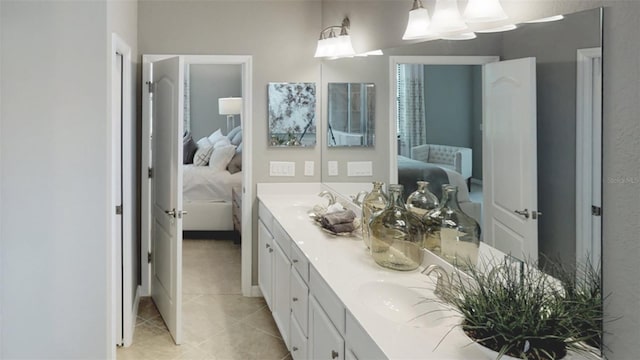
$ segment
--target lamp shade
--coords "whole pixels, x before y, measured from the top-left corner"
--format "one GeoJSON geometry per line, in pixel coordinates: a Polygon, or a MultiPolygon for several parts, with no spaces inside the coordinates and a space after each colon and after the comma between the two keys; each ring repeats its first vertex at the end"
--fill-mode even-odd
{"type": "Polygon", "coordinates": [[[431,20],[430,31],[437,33],[443,33],[461,31],[467,29],[468,27],[460,14],[456,0],[437,0],[433,16],[431,20]]]}
{"type": "Polygon", "coordinates": [[[219,115],[234,115],[241,114],[242,106],[242,97],[230,97],[228,98],[218,98],[219,115]]]}
{"type": "Polygon", "coordinates": [[[405,40],[418,39],[434,35],[429,29],[430,22],[429,15],[427,9],[421,7],[411,10],[409,13],[409,17],[406,29],[402,39],[405,40]]]}
{"type": "Polygon", "coordinates": [[[470,23],[479,22],[492,22],[507,19],[507,16],[502,7],[499,0],[469,0],[464,13],[465,20],[470,23]]]}

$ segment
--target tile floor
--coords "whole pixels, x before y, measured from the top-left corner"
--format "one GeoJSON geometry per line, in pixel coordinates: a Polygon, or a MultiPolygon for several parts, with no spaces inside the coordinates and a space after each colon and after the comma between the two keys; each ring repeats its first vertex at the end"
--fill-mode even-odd
{"type": "Polygon", "coordinates": [[[150,298],[143,298],[140,302],[133,345],[127,348],[118,348],[116,358],[120,360],[157,359],[191,359],[196,360],[213,359],[275,359],[291,359],[264,299],[242,297],[240,289],[240,245],[235,245],[232,240],[187,240],[183,241],[183,320],[184,342],[180,347],[175,345],[156,308],[150,298]]]}

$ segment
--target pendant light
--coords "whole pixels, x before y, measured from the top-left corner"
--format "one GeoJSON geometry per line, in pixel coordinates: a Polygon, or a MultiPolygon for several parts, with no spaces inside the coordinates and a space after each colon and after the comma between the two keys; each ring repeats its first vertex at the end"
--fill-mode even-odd
{"type": "Polygon", "coordinates": [[[468,28],[461,15],[458,8],[457,0],[436,0],[436,3],[434,13],[431,22],[430,31],[437,33],[445,33],[465,30],[468,28]]]}
{"type": "Polygon", "coordinates": [[[419,39],[433,36],[435,38],[435,34],[429,30],[430,21],[428,12],[420,0],[414,0],[412,8],[409,13],[409,17],[406,29],[402,39],[405,40],[419,39]]]}
{"type": "Polygon", "coordinates": [[[441,39],[446,40],[469,40],[474,39],[478,36],[473,32],[464,32],[466,33],[462,33],[447,35],[442,36],[441,39]]]}
{"type": "Polygon", "coordinates": [[[499,0],[469,0],[464,13],[464,18],[467,23],[490,22],[498,21],[507,19],[507,16],[502,7],[499,0]]]}

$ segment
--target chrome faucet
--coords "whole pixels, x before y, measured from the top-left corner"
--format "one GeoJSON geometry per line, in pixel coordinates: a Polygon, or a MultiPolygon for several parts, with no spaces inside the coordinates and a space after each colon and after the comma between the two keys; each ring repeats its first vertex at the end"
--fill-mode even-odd
{"type": "Polygon", "coordinates": [[[363,190],[363,191],[358,192],[354,197],[354,195],[350,195],[350,197],[352,201],[355,205],[360,206],[363,204],[364,199],[368,193],[368,192],[363,190]],[[360,199],[362,196],[362,200],[360,199]]]}
{"type": "Polygon", "coordinates": [[[440,266],[435,264],[431,264],[421,272],[427,276],[434,272],[438,275],[437,276],[436,287],[434,293],[437,296],[442,299],[448,289],[450,285],[450,281],[448,273],[440,266]]]}
{"type": "Polygon", "coordinates": [[[318,194],[318,196],[327,198],[329,202],[328,206],[334,205],[336,202],[336,200],[335,195],[330,192],[326,190],[324,190],[318,194]]]}

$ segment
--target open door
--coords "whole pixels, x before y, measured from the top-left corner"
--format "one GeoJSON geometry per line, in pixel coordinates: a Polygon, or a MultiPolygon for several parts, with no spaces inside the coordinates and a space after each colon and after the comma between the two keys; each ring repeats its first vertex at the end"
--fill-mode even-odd
{"type": "Polygon", "coordinates": [[[491,63],[484,66],[483,85],[484,103],[483,154],[484,198],[483,237],[487,243],[502,251],[521,259],[538,261],[538,235],[537,218],[541,215],[538,211],[537,202],[536,71],[535,58],[520,59],[491,63]]]}
{"type": "Polygon", "coordinates": [[[152,82],[150,86],[152,93],[152,181],[152,201],[151,266],[151,295],[176,344],[180,344],[182,340],[182,194],[182,171],[183,91],[183,66],[181,57],[174,57],[152,63],[152,82]]]}

